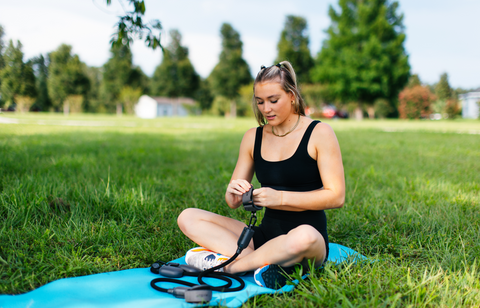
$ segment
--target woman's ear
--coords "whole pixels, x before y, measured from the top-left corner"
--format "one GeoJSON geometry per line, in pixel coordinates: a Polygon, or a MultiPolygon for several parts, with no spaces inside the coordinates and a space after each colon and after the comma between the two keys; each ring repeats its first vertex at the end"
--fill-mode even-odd
{"type": "Polygon", "coordinates": [[[295,101],[295,95],[293,91],[291,91],[290,90],[289,95],[290,102],[293,101],[295,101]]]}

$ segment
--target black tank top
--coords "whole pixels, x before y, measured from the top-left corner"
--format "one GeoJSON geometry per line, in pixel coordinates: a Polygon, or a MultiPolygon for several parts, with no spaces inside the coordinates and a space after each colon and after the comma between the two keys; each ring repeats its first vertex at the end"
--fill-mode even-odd
{"type": "Polygon", "coordinates": [[[318,168],[317,161],[308,154],[307,146],[312,132],[314,128],[319,121],[313,121],[308,127],[295,153],[290,158],[280,161],[267,161],[262,158],[261,153],[261,148],[263,133],[263,127],[258,127],[256,131],[256,135],[254,147],[254,160],[256,176],[262,187],[269,187],[277,190],[290,191],[309,191],[318,189],[323,187],[323,185],[318,168]]]}

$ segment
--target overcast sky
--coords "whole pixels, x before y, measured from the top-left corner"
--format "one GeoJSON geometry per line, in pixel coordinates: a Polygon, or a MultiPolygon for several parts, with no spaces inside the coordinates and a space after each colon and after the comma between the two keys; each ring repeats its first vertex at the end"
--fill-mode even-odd
{"type": "MultiPolygon", "coordinates": [[[[339,1],[325,0],[153,0],[146,0],[147,13],[145,20],[159,19],[165,29],[161,44],[168,45],[168,33],[170,29],[178,29],[183,36],[183,45],[189,48],[191,60],[200,76],[207,77],[217,62],[221,47],[219,33],[222,23],[228,22],[240,33],[244,49],[244,56],[254,76],[262,64],[271,65],[277,55],[276,46],[287,15],[298,15],[307,19],[310,38],[310,48],[314,56],[319,52],[322,42],[326,37],[324,31],[329,25],[328,8],[330,4],[334,5],[339,1]]],[[[400,0],[399,12],[403,13],[407,36],[406,47],[413,73],[418,73],[423,82],[436,83],[441,73],[448,72],[451,86],[466,88],[480,88],[480,27],[479,22],[480,0],[400,0]]],[[[7,43],[9,39],[22,41],[25,59],[55,50],[62,43],[70,44],[83,61],[91,66],[102,66],[109,57],[109,40],[122,9],[116,0],[112,0],[112,6],[107,7],[104,0],[18,0],[12,1],[0,0],[0,22],[6,33],[4,38],[7,43]]],[[[134,63],[140,66],[150,77],[161,60],[161,50],[148,50],[140,40],[133,44],[134,63]]]]}

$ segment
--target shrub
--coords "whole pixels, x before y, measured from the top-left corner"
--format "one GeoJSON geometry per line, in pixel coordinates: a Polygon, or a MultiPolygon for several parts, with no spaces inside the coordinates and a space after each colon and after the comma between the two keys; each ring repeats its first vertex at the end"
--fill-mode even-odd
{"type": "Polygon", "coordinates": [[[399,95],[399,107],[398,107],[400,118],[407,119],[414,119],[425,118],[429,116],[431,112],[431,105],[435,98],[428,88],[420,85],[418,85],[411,88],[405,88],[399,95]]]}
{"type": "Polygon", "coordinates": [[[448,99],[446,102],[445,111],[449,119],[453,119],[460,115],[461,113],[461,108],[459,103],[458,100],[454,99],[448,99]]]}
{"type": "Polygon", "coordinates": [[[16,111],[19,112],[28,112],[33,104],[34,104],[35,100],[34,98],[27,96],[15,96],[16,107],[16,111]]]}
{"type": "Polygon", "coordinates": [[[65,114],[72,113],[81,113],[82,111],[83,97],[82,95],[68,95],[64,102],[64,112],[65,114]]]}
{"type": "Polygon", "coordinates": [[[380,118],[385,118],[391,113],[393,108],[392,107],[388,100],[380,98],[375,101],[373,107],[375,111],[375,114],[380,118]]]}

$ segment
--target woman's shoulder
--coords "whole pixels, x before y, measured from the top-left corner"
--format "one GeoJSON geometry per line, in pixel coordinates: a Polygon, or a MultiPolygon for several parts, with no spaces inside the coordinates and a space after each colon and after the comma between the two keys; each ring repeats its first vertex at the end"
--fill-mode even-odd
{"type": "Polygon", "coordinates": [[[335,133],[332,127],[328,124],[323,122],[318,122],[315,126],[312,132],[312,139],[319,142],[320,143],[324,144],[329,141],[333,141],[338,142],[336,141],[337,139],[335,133]]]}
{"type": "Polygon", "coordinates": [[[254,142],[256,134],[257,128],[258,127],[253,127],[246,131],[243,137],[242,142],[242,143],[246,143],[249,144],[253,142],[254,142]]]}

